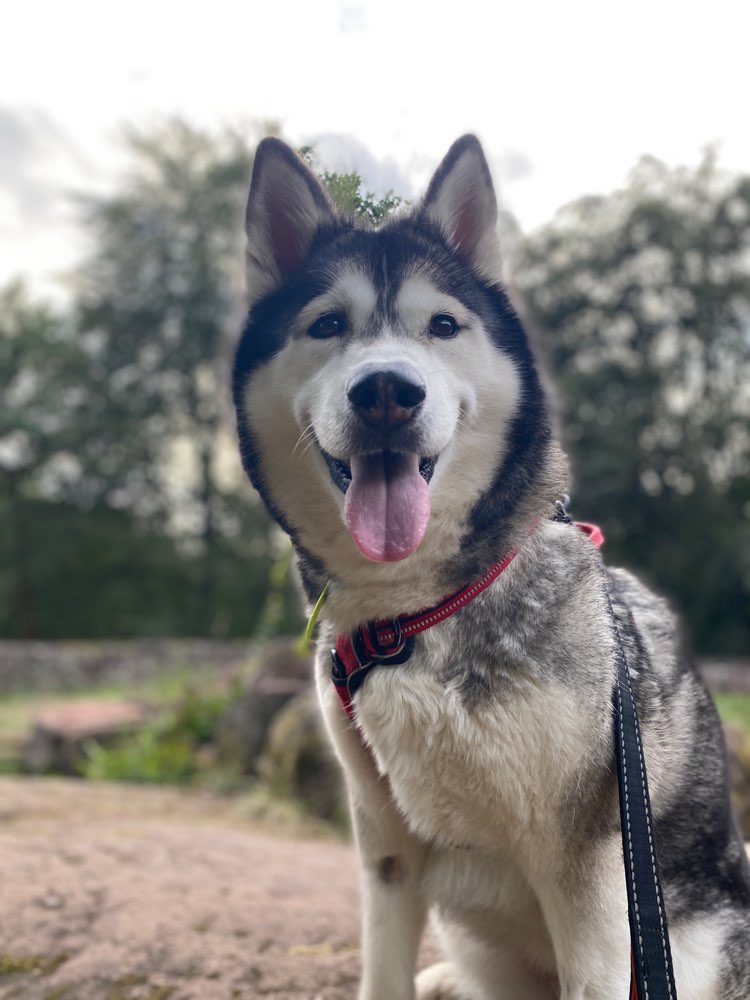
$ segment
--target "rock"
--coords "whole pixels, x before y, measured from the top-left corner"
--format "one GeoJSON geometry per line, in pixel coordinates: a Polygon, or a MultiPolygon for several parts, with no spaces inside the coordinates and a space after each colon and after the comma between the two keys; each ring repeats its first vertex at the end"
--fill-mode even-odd
{"type": "Polygon", "coordinates": [[[311,688],[294,697],[278,714],[271,725],[261,764],[261,772],[275,793],[301,802],[308,812],[327,820],[343,821],[346,813],[340,769],[334,758],[319,709],[316,692],[311,688]]]}
{"type": "Polygon", "coordinates": [[[77,700],[50,705],[39,712],[33,720],[31,732],[22,750],[22,769],[36,774],[52,772],[71,775],[80,775],[86,741],[93,740],[102,743],[109,743],[141,726],[149,715],[148,707],[138,702],[128,701],[77,700]]]}
{"type": "Polygon", "coordinates": [[[217,731],[218,754],[220,759],[243,774],[258,775],[258,763],[273,719],[289,700],[312,686],[312,656],[300,653],[294,640],[284,639],[271,644],[262,652],[257,670],[248,682],[245,690],[233,703],[220,722],[217,731]]]}

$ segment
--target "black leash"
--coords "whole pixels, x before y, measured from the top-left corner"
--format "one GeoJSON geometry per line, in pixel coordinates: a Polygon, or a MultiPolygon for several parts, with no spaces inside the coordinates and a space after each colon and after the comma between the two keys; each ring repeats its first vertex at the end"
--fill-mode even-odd
{"type": "MultiPolygon", "coordinates": [[[[602,577],[614,635],[617,675],[613,695],[613,714],[621,824],[631,943],[631,971],[630,1000],[677,1000],[667,920],[655,842],[646,768],[634,695],[621,632],[608,590],[605,567],[601,563],[602,577]]],[[[568,496],[555,503],[554,520],[570,524],[574,523],[567,511],[568,496]]]]}
{"type": "Polygon", "coordinates": [[[636,706],[622,636],[605,580],[605,591],[614,631],[617,677],[613,697],[613,710],[621,825],[628,903],[632,961],[630,1000],[677,1000],[667,922],[657,856],[645,763],[636,706]]]}

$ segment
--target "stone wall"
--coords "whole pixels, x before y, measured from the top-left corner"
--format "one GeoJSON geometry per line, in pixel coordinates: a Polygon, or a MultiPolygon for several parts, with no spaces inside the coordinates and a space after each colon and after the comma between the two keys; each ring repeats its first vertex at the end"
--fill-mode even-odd
{"type": "Polygon", "coordinates": [[[750,659],[742,658],[721,659],[717,658],[707,658],[699,661],[699,666],[709,688],[714,693],[723,692],[750,693],[750,659]]]}
{"type": "MultiPolygon", "coordinates": [[[[138,682],[165,671],[188,667],[220,668],[246,661],[253,648],[251,640],[204,640],[143,639],[126,641],[84,641],[32,642],[0,640],[0,695],[24,691],[73,691],[100,685],[138,682]]],[[[750,659],[705,659],[699,664],[711,691],[750,691],[750,659]]]]}
{"type": "Polygon", "coordinates": [[[0,641],[0,696],[21,691],[72,691],[104,685],[136,683],[163,672],[188,667],[222,668],[247,660],[252,648],[250,640],[188,640],[145,639],[128,641],[70,641],[48,642],[0,641]]]}

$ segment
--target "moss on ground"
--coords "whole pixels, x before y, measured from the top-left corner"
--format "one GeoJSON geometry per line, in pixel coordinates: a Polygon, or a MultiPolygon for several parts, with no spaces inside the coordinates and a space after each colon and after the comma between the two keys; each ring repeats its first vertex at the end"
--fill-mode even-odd
{"type": "Polygon", "coordinates": [[[167,1000],[175,991],[175,987],[167,984],[150,984],[147,976],[139,974],[127,974],[114,981],[109,987],[105,995],[106,1000],[135,1000],[136,996],[140,1000],[167,1000]]]}
{"type": "Polygon", "coordinates": [[[62,953],[52,956],[29,955],[17,956],[6,953],[0,953],[0,977],[23,973],[34,973],[38,975],[50,975],[70,958],[69,953],[62,953]]]}

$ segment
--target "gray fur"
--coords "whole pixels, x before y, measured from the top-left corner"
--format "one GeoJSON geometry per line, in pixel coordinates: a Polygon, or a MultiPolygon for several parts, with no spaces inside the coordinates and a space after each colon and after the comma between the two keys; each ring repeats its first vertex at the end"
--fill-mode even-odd
{"type": "Polygon", "coordinates": [[[724,744],[715,708],[682,648],[670,609],[627,572],[603,569],[597,550],[574,526],[551,520],[554,501],[566,491],[566,464],[552,437],[544,397],[522,329],[499,283],[491,185],[479,144],[469,136],[455,144],[432,180],[425,203],[378,231],[362,231],[336,216],[309,172],[276,142],[259,149],[249,207],[251,310],[235,369],[235,397],[245,467],[271,510],[295,540],[310,597],[329,579],[330,591],[321,626],[317,678],[322,709],[349,786],[363,880],[363,1000],[626,1000],[629,979],[629,940],[614,758],[611,706],[615,672],[611,603],[630,667],[640,717],[680,1000],[746,1000],[750,995],[750,880],[745,852],[729,804],[724,744]],[[398,563],[368,563],[343,527],[343,495],[332,480],[320,449],[345,463],[351,454],[389,448],[428,456],[435,440],[442,442],[430,490],[433,512],[420,548],[398,563]],[[356,728],[344,716],[330,680],[328,652],[337,634],[368,620],[418,611],[476,577],[514,545],[520,552],[496,582],[461,611],[418,637],[412,657],[401,666],[375,669],[355,696],[356,728]],[[342,388],[355,366],[387,356],[420,364],[428,388],[425,405],[407,428],[383,439],[356,420],[342,388]],[[429,341],[419,309],[441,313],[448,301],[464,312],[467,330],[448,346],[429,341]],[[318,301],[347,315],[347,334],[336,341],[312,344],[306,331],[318,301]],[[430,908],[449,960],[413,977],[419,939],[430,908]],[[284,176],[284,240],[276,247],[271,215],[252,206],[277,204],[274,163],[284,176]],[[454,404],[469,383],[477,385],[477,405],[454,404]],[[299,242],[288,241],[296,217],[302,218],[299,242]],[[479,464],[465,460],[483,442],[479,464]],[[487,373],[496,375],[496,391],[487,391],[487,373]]]}

